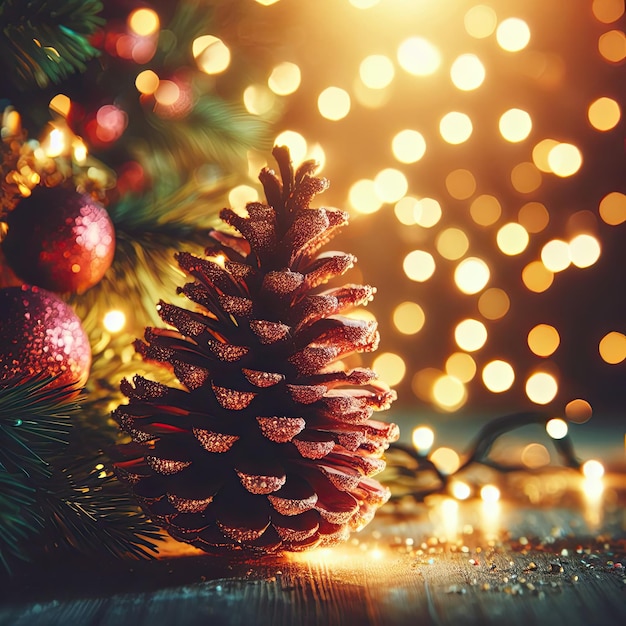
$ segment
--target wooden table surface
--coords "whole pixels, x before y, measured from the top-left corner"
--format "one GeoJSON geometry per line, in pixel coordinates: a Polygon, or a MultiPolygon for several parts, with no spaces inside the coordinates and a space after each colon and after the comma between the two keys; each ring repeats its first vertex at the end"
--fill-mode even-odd
{"type": "Polygon", "coordinates": [[[201,555],[188,549],[166,546],[165,555],[152,562],[122,562],[113,567],[95,563],[35,568],[27,574],[11,578],[1,584],[0,624],[15,626],[67,625],[142,626],[179,625],[394,625],[535,624],[581,626],[626,624],[626,521],[623,508],[614,504],[592,522],[587,511],[571,508],[522,508],[502,502],[500,512],[486,512],[476,503],[462,503],[459,511],[442,502],[382,510],[373,522],[346,545],[285,557],[267,557],[256,560],[237,560],[201,555]]]}

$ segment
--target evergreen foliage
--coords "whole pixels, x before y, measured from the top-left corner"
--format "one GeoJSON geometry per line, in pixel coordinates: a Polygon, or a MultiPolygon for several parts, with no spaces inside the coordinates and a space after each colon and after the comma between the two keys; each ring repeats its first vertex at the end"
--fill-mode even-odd
{"type": "Polygon", "coordinates": [[[101,0],[32,0],[25,4],[22,0],[1,0],[0,7],[0,63],[4,68],[2,73],[5,79],[13,81],[18,88],[28,88],[36,85],[42,89],[52,83],[57,84],[75,72],[85,71],[87,62],[99,53],[89,42],[88,37],[104,20],[97,14],[103,9],[101,0]]]}

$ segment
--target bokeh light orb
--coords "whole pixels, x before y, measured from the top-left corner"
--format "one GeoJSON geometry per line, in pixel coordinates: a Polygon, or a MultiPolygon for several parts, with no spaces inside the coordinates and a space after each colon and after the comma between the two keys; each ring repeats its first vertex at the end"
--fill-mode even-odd
{"type": "Polygon", "coordinates": [[[454,273],[454,279],[457,286],[460,291],[466,294],[474,294],[480,292],[487,284],[490,277],[490,271],[488,266],[485,261],[477,257],[468,257],[460,262],[457,266],[454,273]]]}
{"type": "Polygon", "coordinates": [[[474,90],[481,86],[485,78],[486,73],[485,68],[479,57],[474,54],[467,53],[461,55],[454,60],[450,70],[450,76],[453,84],[459,89],[463,91],[469,91],[474,90]]]}
{"type": "Polygon", "coordinates": [[[318,108],[321,115],[325,118],[332,121],[337,121],[346,117],[350,111],[351,105],[350,95],[344,89],[334,86],[330,86],[323,90],[318,97],[318,108]]]}
{"type": "Polygon", "coordinates": [[[496,38],[499,46],[504,50],[511,52],[516,52],[525,48],[529,43],[531,35],[530,29],[527,23],[522,18],[511,17],[500,22],[496,30],[496,38]]]}
{"type": "Polygon", "coordinates": [[[435,261],[433,257],[429,252],[422,250],[413,250],[405,256],[403,263],[403,268],[405,273],[409,279],[418,282],[424,282],[431,278],[435,271],[435,261]]]}
{"type": "Polygon", "coordinates": [[[457,145],[463,143],[469,139],[473,131],[473,125],[469,116],[464,113],[456,111],[452,111],[443,116],[440,121],[439,128],[440,133],[445,142],[453,145],[457,145]]]}
{"type": "Polygon", "coordinates": [[[497,25],[497,17],[496,13],[492,7],[487,5],[475,5],[468,10],[464,16],[464,26],[467,33],[471,36],[477,39],[483,39],[488,37],[493,34],[497,25]]]}
{"type": "Polygon", "coordinates": [[[511,388],[515,379],[515,373],[511,364],[503,360],[497,359],[489,362],[483,367],[482,374],[482,379],[486,388],[493,393],[503,393],[511,388]]]}
{"type": "Polygon", "coordinates": [[[422,134],[416,130],[406,129],[397,133],[392,140],[392,151],[395,158],[399,161],[406,164],[418,162],[424,155],[426,151],[426,143],[422,134]]]}
{"type": "Polygon", "coordinates": [[[558,384],[556,379],[552,374],[545,372],[537,372],[532,374],[526,379],[525,390],[528,397],[531,401],[537,404],[544,405],[549,403],[556,397],[558,390],[558,384]]]}
{"type": "Polygon", "coordinates": [[[402,41],[398,47],[397,52],[397,58],[400,65],[404,70],[410,74],[418,76],[426,76],[435,73],[441,64],[441,55],[437,47],[428,40],[424,38],[415,36],[402,41]]]}

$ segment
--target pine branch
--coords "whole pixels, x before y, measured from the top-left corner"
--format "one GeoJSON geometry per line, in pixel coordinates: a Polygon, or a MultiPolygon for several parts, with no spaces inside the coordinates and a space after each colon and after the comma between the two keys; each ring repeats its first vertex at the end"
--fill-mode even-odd
{"type": "Polygon", "coordinates": [[[234,171],[244,163],[247,151],[252,148],[262,149],[267,147],[267,123],[248,114],[239,107],[210,96],[202,96],[191,111],[186,117],[179,119],[164,119],[152,112],[146,112],[145,122],[149,126],[141,131],[148,150],[138,160],[146,159],[149,164],[149,168],[155,177],[162,176],[170,178],[175,171],[182,177],[193,171],[202,163],[214,164],[219,166],[218,170],[234,171]]]}
{"type": "Polygon", "coordinates": [[[0,63],[5,67],[4,74],[15,83],[18,88],[37,86],[43,88],[52,83],[58,83],[73,73],[85,71],[87,61],[99,54],[86,37],[105,21],[97,15],[102,9],[101,0],[32,0],[26,4],[20,0],[4,0],[0,5],[0,63]],[[25,7],[29,13],[24,13],[25,7]]]}
{"type": "Polygon", "coordinates": [[[0,564],[5,570],[10,571],[12,561],[27,559],[21,547],[25,541],[37,530],[43,525],[43,519],[34,508],[35,502],[35,489],[23,481],[24,476],[16,476],[0,470],[0,564]]]}
{"type": "Polygon", "coordinates": [[[172,67],[177,67],[188,64],[188,57],[192,42],[199,36],[214,30],[214,9],[207,0],[183,0],[179,5],[167,27],[175,36],[176,46],[172,46],[165,51],[164,63],[172,67]]]}
{"type": "Polygon", "coordinates": [[[156,542],[162,537],[159,528],[147,519],[111,472],[104,469],[103,457],[73,461],[70,466],[54,472],[48,490],[39,492],[38,505],[47,512],[44,527],[37,537],[48,554],[67,552],[101,558],[151,558],[156,550],[156,542]]]}
{"type": "Polygon", "coordinates": [[[231,186],[231,180],[225,177],[221,177],[211,183],[200,186],[196,180],[190,181],[169,193],[158,184],[153,195],[144,196],[128,195],[118,202],[108,207],[109,213],[117,232],[123,232],[135,236],[150,233],[168,238],[171,245],[178,245],[186,237],[196,237],[198,232],[214,227],[219,220],[218,213],[221,207],[218,203],[231,186]]]}
{"type": "Polygon", "coordinates": [[[0,535],[0,566],[10,572],[17,561],[36,561],[45,554],[65,553],[83,556],[148,558],[156,549],[154,542],[161,537],[157,527],[145,518],[134,501],[105,466],[108,461],[98,449],[114,442],[116,436],[111,429],[106,437],[100,412],[100,429],[84,428],[83,414],[78,414],[77,391],[73,386],[51,387],[52,377],[13,380],[10,387],[0,388],[0,535]]]}
{"type": "Polygon", "coordinates": [[[0,387],[0,469],[12,473],[20,473],[26,476],[49,475],[49,465],[46,459],[55,449],[68,443],[71,424],[70,417],[78,411],[79,407],[76,401],[77,388],[72,385],[52,386],[56,377],[44,376],[28,378],[20,377],[11,381],[11,386],[0,387]]]}

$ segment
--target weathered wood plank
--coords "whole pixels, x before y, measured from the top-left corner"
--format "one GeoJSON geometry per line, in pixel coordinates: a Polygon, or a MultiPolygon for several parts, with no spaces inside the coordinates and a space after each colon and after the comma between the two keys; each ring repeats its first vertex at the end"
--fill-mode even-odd
{"type": "Polygon", "coordinates": [[[531,624],[582,626],[626,624],[626,555],[622,511],[616,510],[605,521],[603,533],[590,534],[576,511],[555,509],[524,511],[513,509],[506,512],[506,529],[492,540],[466,526],[452,538],[443,537],[435,519],[420,515],[400,521],[397,516],[384,516],[348,545],[285,558],[274,557],[251,561],[192,555],[147,562],[101,567],[87,564],[57,567],[52,571],[32,571],[28,576],[4,581],[0,625],[35,626],[78,624],[153,626],[211,624],[239,625],[370,626],[417,624],[427,626],[474,624],[524,626],[531,624]]]}

